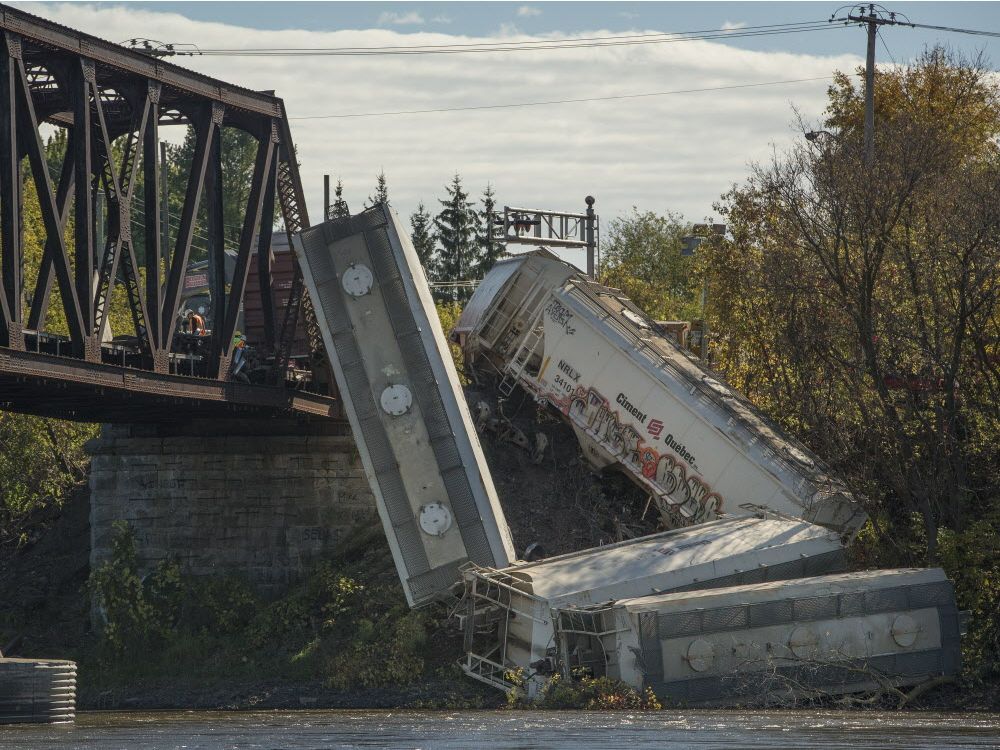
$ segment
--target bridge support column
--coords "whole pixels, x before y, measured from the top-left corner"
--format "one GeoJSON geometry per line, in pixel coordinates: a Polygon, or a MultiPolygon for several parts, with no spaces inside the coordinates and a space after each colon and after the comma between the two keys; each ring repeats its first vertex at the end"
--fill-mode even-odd
{"type": "Polygon", "coordinates": [[[141,566],[148,571],[163,559],[176,558],[185,574],[241,577],[266,596],[276,596],[309,572],[318,561],[336,552],[339,541],[354,528],[379,524],[374,502],[347,423],[330,421],[216,420],[175,424],[104,426],[100,436],[87,446],[91,454],[91,565],[94,570],[110,557],[114,521],[126,521],[134,531],[141,566]]]}

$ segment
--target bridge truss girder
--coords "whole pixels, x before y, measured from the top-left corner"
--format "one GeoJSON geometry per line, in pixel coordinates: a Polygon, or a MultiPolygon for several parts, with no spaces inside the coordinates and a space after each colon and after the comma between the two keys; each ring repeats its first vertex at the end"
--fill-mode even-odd
{"type": "MultiPolygon", "coordinates": [[[[264,341],[250,342],[274,356],[276,380],[282,380],[302,309],[312,309],[297,277],[286,311],[277,312],[271,279],[270,223],[277,203],[288,235],[308,226],[308,217],[283,102],[275,96],[227,84],[10,8],[0,5],[0,346],[23,352],[27,334],[37,342],[56,294],[67,322],[69,343],[61,352],[89,363],[100,363],[112,297],[118,284],[126,291],[134,332],[134,354],[128,366],[168,374],[174,333],[196,230],[206,236],[214,331],[202,375],[222,381],[229,377],[232,344],[252,262],[256,263],[264,321],[264,341]],[[228,289],[225,280],[221,134],[224,128],[238,128],[256,142],[256,159],[241,224],[234,275],[228,289]],[[164,247],[161,234],[160,127],[179,124],[193,128],[195,148],[173,247],[164,247]],[[22,178],[31,178],[38,196],[46,242],[36,274],[25,265],[22,178]],[[41,129],[45,124],[67,130],[67,147],[56,183],[50,174],[41,129]],[[136,253],[133,231],[142,236],[143,257],[136,253]],[[198,221],[202,209],[208,221],[198,221]]],[[[315,350],[322,345],[307,325],[315,350]]]]}

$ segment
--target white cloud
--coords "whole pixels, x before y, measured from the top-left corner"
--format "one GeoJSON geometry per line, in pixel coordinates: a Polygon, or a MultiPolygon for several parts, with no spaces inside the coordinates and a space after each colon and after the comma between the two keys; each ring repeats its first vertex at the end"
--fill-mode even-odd
{"type": "Polygon", "coordinates": [[[430,20],[435,23],[444,24],[449,24],[453,22],[452,18],[446,15],[437,15],[430,20]]]}
{"type": "Polygon", "coordinates": [[[387,11],[381,13],[377,22],[379,26],[390,25],[421,25],[426,22],[419,12],[409,12],[404,14],[387,11]]]}
{"type": "Polygon", "coordinates": [[[722,26],[722,30],[729,31],[741,29],[747,26],[747,22],[735,22],[725,21],[722,26]]]}
{"type": "MultiPolygon", "coordinates": [[[[500,204],[540,206],[563,210],[582,209],[584,195],[593,194],[605,222],[636,205],[641,210],[676,210],[697,221],[705,216],[723,191],[746,176],[748,160],[768,160],[773,142],[780,149],[799,137],[792,131],[792,102],[809,118],[818,118],[825,104],[827,82],[558,105],[386,117],[291,120],[310,212],[319,216],[324,172],[343,178],[347,202],[357,210],[374,188],[376,173],[384,166],[393,203],[402,215],[412,212],[420,199],[431,208],[456,170],[461,173],[471,194],[477,198],[488,181],[494,184],[500,204]]],[[[836,69],[852,71],[862,62],[856,55],[834,57],[745,50],[706,40],[688,43],[495,54],[339,57],[184,57],[172,62],[253,89],[273,89],[283,98],[290,117],[492,105],[502,103],[595,97],[826,76],[836,69]]],[[[204,48],[422,45],[488,42],[501,37],[472,37],[425,30],[405,34],[390,28],[325,32],[301,30],[260,30],[192,20],[145,5],[68,4],[19,6],[112,41],[147,35],[154,27],[159,40],[193,42],[204,48]]],[[[183,137],[182,127],[161,127],[161,133],[175,141],[183,137]]],[[[612,33],[605,29],[578,29],[571,36],[597,36],[612,33]]],[[[510,39],[559,38],[555,36],[528,36],[522,32],[510,39]]]]}
{"type": "Polygon", "coordinates": [[[524,5],[517,8],[517,15],[520,17],[532,17],[542,15],[542,10],[536,7],[524,5]]]}

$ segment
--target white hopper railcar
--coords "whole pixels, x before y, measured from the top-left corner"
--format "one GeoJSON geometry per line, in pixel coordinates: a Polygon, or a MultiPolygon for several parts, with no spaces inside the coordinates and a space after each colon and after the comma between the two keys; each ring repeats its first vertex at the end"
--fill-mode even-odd
{"type": "Polygon", "coordinates": [[[668,527],[707,521],[726,513],[738,513],[745,503],[761,506],[834,529],[850,540],[867,519],[865,513],[843,482],[830,474],[817,456],[766,419],[747,400],[667,338],[660,328],[619,291],[598,284],[546,250],[542,249],[501,261],[489,272],[465,309],[452,335],[462,343],[468,362],[497,368],[502,396],[517,384],[556,409],[575,430],[589,462],[596,468],[616,466],[651,493],[668,527]]]}

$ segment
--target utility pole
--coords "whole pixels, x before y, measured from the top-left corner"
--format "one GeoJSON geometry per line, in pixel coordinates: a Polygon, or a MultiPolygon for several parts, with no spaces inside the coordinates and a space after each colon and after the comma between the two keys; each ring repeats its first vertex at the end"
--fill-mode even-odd
{"type": "Polygon", "coordinates": [[[867,24],[867,44],[865,90],[864,154],[865,163],[870,166],[874,159],[874,84],[875,62],[875,48],[877,32],[877,24],[870,20],[867,24]]]}
{"type": "Polygon", "coordinates": [[[845,23],[856,23],[867,27],[867,44],[865,86],[864,152],[864,164],[870,167],[874,162],[874,105],[875,75],[875,49],[878,27],[885,25],[897,25],[903,22],[897,21],[897,14],[875,4],[854,6],[844,19],[831,17],[830,22],[841,21],[845,23]]]}
{"type": "Polygon", "coordinates": [[[587,274],[591,279],[595,279],[596,223],[596,213],[593,208],[595,201],[595,197],[587,195],[585,201],[587,206],[586,213],[586,222],[585,237],[587,257],[586,260],[587,270],[587,274]]]}
{"type": "Polygon", "coordinates": [[[323,179],[323,193],[324,213],[323,211],[324,221],[328,221],[330,218],[330,174],[324,174],[323,179]]]}

